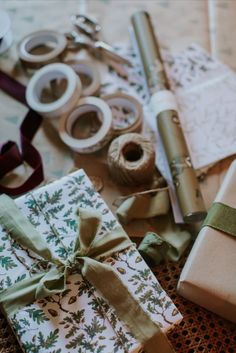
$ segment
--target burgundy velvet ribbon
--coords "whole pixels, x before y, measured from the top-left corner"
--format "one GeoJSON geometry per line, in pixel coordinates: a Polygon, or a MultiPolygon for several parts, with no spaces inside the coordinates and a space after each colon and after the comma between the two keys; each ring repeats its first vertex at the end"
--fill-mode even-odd
{"type": "MultiPolygon", "coordinates": [[[[40,155],[36,148],[32,144],[31,142],[42,121],[42,117],[33,110],[29,109],[20,127],[20,149],[14,141],[8,141],[1,146],[0,151],[0,178],[1,178],[14,169],[25,162],[34,170],[26,181],[21,185],[17,187],[8,187],[0,184],[0,193],[5,193],[12,196],[20,195],[31,190],[42,182],[44,178],[42,160],[40,155]]],[[[25,88],[23,85],[0,70],[0,89],[18,101],[27,106],[27,103],[25,97],[25,88]]]]}

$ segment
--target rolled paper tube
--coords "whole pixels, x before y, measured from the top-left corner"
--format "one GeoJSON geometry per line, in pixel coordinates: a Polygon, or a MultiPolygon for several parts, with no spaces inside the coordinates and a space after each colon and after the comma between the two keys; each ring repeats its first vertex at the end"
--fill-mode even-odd
{"type": "Polygon", "coordinates": [[[108,165],[110,173],[112,177],[117,183],[125,185],[131,185],[131,186],[144,184],[149,182],[153,178],[155,167],[155,152],[152,143],[143,137],[139,134],[135,133],[130,133],[128,134],[122,135],[113,140],[109,148],[108,153],[108,165]]]}
{"type": "Polygon", "coordinates": [[[67,41],[65,36],[55,31],[49,30],[43,30],[31,33],[22,39],[18,47],[18,51],[19,57],[22,63],[28,68],[36,69],[48,64],[55,62],[60,61],[59,58],[66,49],[67,41]],[[42,49],[39,53],[39,47],[45,47],[46,45],[48,46],[47,51],[42,54],[42,49]]]}
{"type": "Polygon", "coordinates": [[[171,172],[176,192],[183,217],[184,222],[189,223],[201,221],[205,218],[206,212],[203,200],[195,173],[191,163],[188,150],[179,120],[177,109],[177,103],[174,96],[170,90],[168,80],[164,68],[159,48],[148,13],[142,11],[132,15],[132,22],[135,38],[143,66],[147,84],[151,97],[151,106],[157,120],[158,129],[160,133],[171,172]]]}

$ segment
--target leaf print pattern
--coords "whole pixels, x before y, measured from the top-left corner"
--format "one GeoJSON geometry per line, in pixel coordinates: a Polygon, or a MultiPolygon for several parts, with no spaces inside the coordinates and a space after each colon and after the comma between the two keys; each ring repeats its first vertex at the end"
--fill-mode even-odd
{"type": "MultiPolygon", "coordinates": [[[[110,352],[123,353],[137,347],[138,343],[117,316],[113,308],[109,306],[99,292],[84,278],[78,273],[72,273],[67,279],[67,288],[65,292],[42,299],[28,305],[9,318],[25,353],[80,353],[88,352],[103,353],[110,352]]],[[[98,193],[94,189],[84,172],[81,170],[15,201],[28,219],[46,240],[55,256],[65,261],[72,252],[75,237],[77,230],[77,208],[96,208],[103,216],[101,229],[98,236],[103,236],[104,232],[110,231],[119,225],[98,193]]],[[[173,304],[159,285],[151,271],[147,267],[135,247],[131,247],[123,252],[116,253],[113,257],[102,260],[116,269],[118,274],[152,317],[166,330],[170,328],[172,324],[180,320],[181,316],[173,304]]],[[[0,289],[6,288],[14,283],[30,276],[36,271],[41,271],[48,266],[34,254],[12,242],[6,230],[0,229],[0,259],[7,258],[2,267],[0,261],[0,289]]]]}

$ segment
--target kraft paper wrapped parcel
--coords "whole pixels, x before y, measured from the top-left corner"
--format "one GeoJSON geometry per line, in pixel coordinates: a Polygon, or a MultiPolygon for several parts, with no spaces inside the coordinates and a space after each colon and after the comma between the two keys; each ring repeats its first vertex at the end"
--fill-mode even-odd
{"type": "Polygon", "coordinates": [[[234,160],[230,166],[214,202],[209,211],[206,219],[204,223],[209,225],[202,227],[185,265],[182,271],[178,285],[178,291],[182,296],[231,321],[236,323],[236,221],[236,160],[234,160]]]}
{"type": "MultiPolygon", "coordinates": [[[[85,352],[102,353],[141,352],[142,347],[118,316],[113,307],[109,305],[98,290],[94,288],[86,278],[77,272],[73,272],[66,279],[66,290],[59,294],[55,294],[26,305],[8,316],[8,320],[13,329],[24,352],[29,353],[72,353],[85,352]]],[[[72,252],[76,235],[78,231],[78,221],[77,210],[82,208],[88,210],[97,210],[102,216],[102,226],[98,236],[102,238],[103,234],[110,232],[119,225],[114,217],[83,171],[81,170],[15,200],[17,207],[22,211],[23,215],[44,238],[51,251],[56,258],[64,262],[72,252]]],[[[165,333],[181,320],[182,316],[160,285],[137,251],[135,246],[131,245],[127,248],[102,259],[102,262],[113,268],[118,276],[153,321],[159,324],[165,333]]],[[[11,236],[11,229],[7,229],[0,224],[0,289],[3,290],[43,272],[48,266],[40,257],[25,247],[20,246],[11,236]]],[[[108,288],[111,283],[105,283],[108,288]]]]}

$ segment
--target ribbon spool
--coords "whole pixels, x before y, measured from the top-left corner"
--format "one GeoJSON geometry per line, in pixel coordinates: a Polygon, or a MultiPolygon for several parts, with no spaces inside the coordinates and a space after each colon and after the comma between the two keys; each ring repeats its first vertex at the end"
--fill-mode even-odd
{"type": "Polygon", "coordinates": [[[135,133],[127,133],[129,134],[122,135],[116,138],[111,144],[108,151],[108,165],[110,173],[112,177],[117,183],[131,186],[144,184],[149,182],[152,180],[155,169],[155,152],[152,143],[148,140],[139,134],[135,133]]]}
{"type": "Polygon", "coordinates": [[[65,63],[69,65],[76,73],[79,77],[81,81],[82,85],[82,91],[81,96],[84,97],[89,96],[93,96],[97,95],[101,84],[99,74],[94,63],[90,61],[82,60],[72,60],[70,61],[66,61],[65,63]]]}
{"type": "Polygon", "coordinates": [[[9,15],[4,11],[0,11],[0,54],[4,53],[11,45],[13,40],[12,35],[11,27],[11,23],[9,15]]]}
{"type": "Polygon", "coordinates": [[[59,131],[60,136],[63,142],[73,150],[76,152],[84,154],[88,153],[92,153],[99,150],[105,146],[112,136],[112,114],[110,109],[106,102],[96,97],[87,97],[79,100],[78,105],[69,115],[65,115],[61,117],[59,131]]]}
{"type": "Polygon", "coordinates": [[[122,134],[133,132],[140,132],[142,126],[143,114],[142,107],[138,100],[133,97],[133,96],[119,92],[107,95],[106,95],[101,98],[105,100],[111,109],[113,117],[113,121],[112,125],[113,131],[115,136],[122,134]]]}
{"type": "Polygon", "coordinates": [[[55,31],[49,30],[42,30],[30,34],[23,38],[18,47],[19,57],[21,61],[27,68],[31,68],[35,69],[54,62],[59,60],[60,55],[63,53],[67,45],[67,41],[65,36],[55,31]],[[43,48],[48,50],[42,54],[43,48]]]}
{"type": "Polygon", "coordinates": [[[80,80],[72,68],[65,64],[58,63],[54,63],[46,66],[37,71],[31,79],[27,87],[26,92],[26,99],[29,106],[34,110],[40,114],[45,117],[52,118],[57,117],[73,109],[77,102],[80,97],[82,88],[80,80]],[[58,93],[60,87],[56,83],[58,82],[55,80],[64,80],[66,83],[66,87],[64,91],[58,99],[56,94],[56,100],[51,102],[43,101],[43,92],[47,87],[51,85],[51,92],[58,93]]]}

